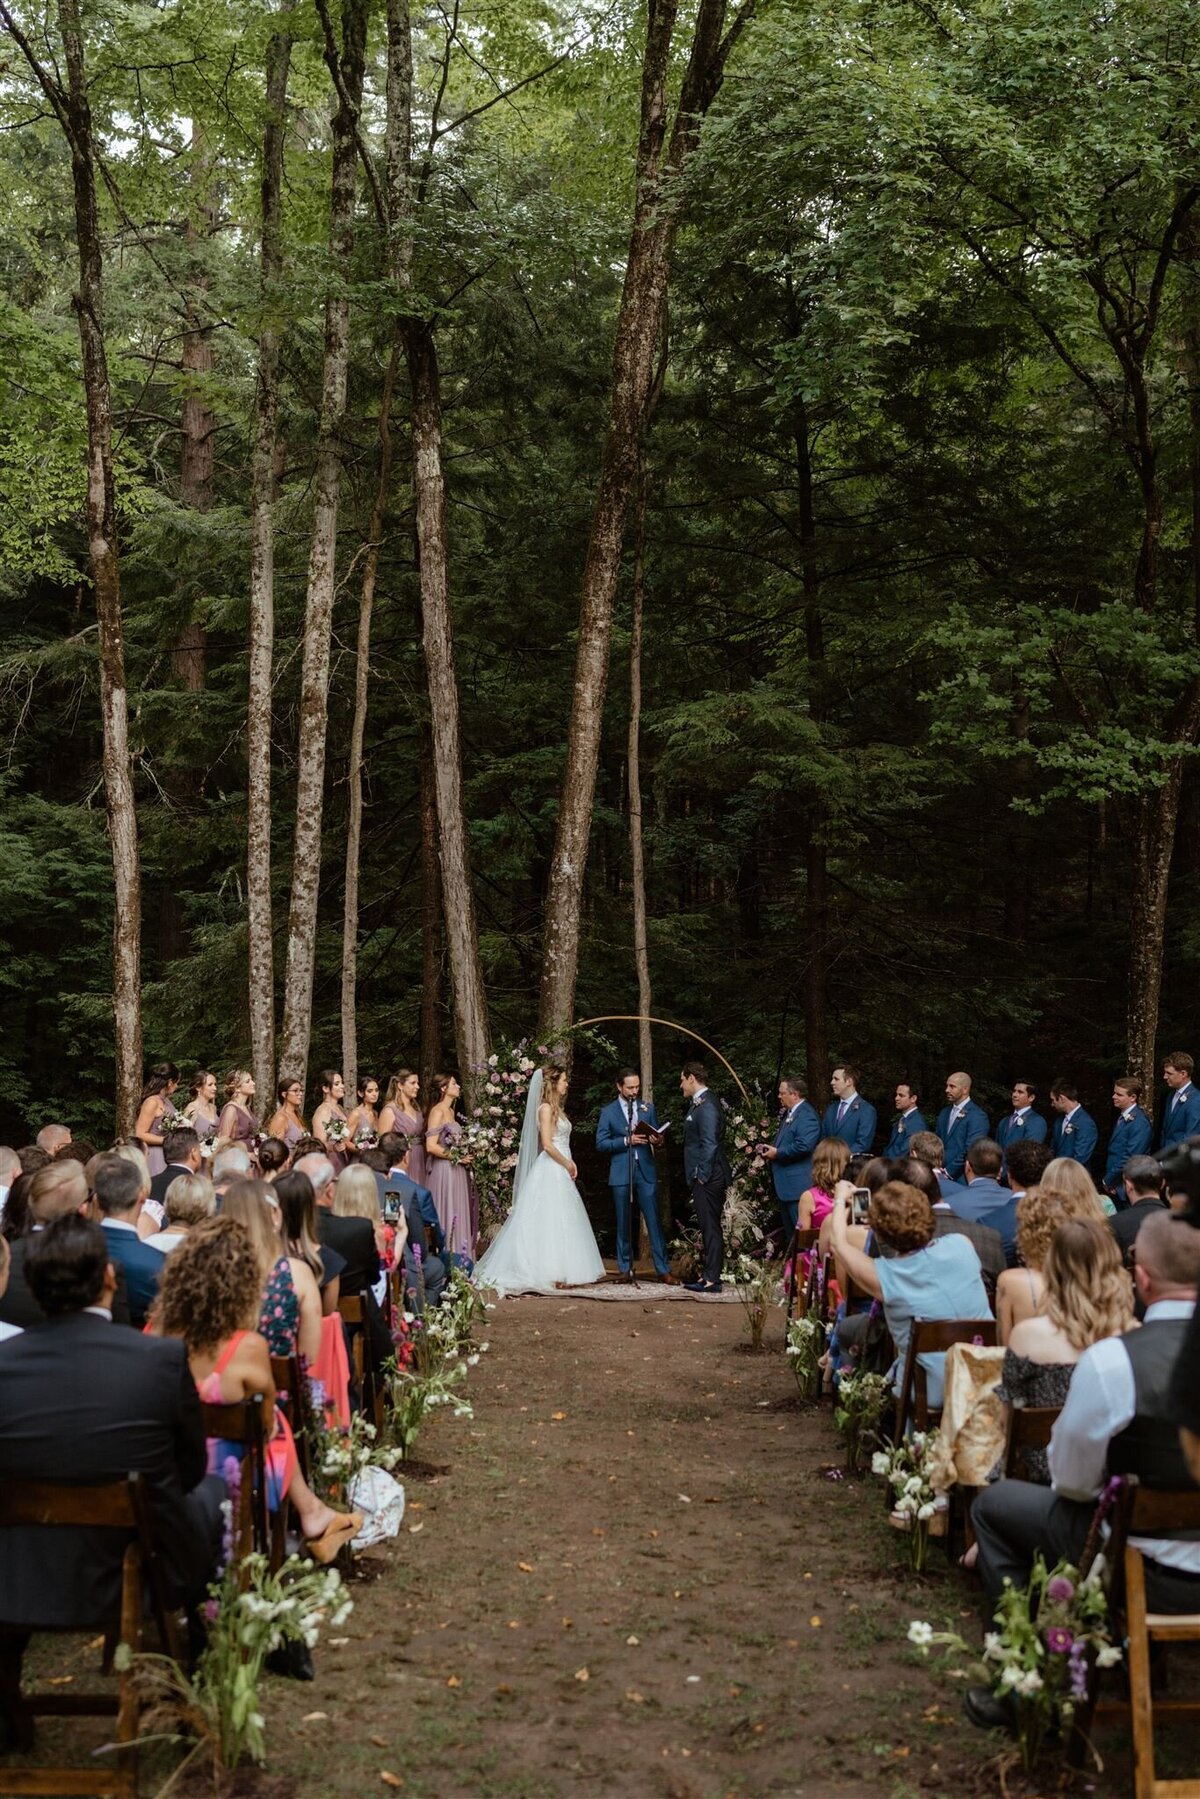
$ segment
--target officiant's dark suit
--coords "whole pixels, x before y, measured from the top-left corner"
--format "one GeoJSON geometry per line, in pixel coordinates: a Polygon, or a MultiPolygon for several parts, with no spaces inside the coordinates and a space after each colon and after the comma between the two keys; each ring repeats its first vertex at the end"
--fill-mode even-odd
{"type": "Polygon", "coordinates": [[[701,1229],[703,1245],[703,1280],[707,1287],[719,1291],[723,1258],[722,1214],[725,1194],[731,1178],[731,1170],[722,1146],[724,1118],[719,1101],[707,1087],[701,1087],[691,1096],[683,1127],[683,1152],[685,1177],[701,1229]]]}

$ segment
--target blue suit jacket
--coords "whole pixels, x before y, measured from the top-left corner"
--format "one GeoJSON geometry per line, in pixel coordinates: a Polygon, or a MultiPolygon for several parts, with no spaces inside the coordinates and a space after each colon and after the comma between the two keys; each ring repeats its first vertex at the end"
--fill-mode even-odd
{"type": "Polygon", "coordinates": [[[1030,1109],[1025,1112],[1020,1120],[1015,1122],[1011,1112],[998,1122],[995,1139],[1006,1153],[1011,1144],[1027,1141],[1043,1144],[1047,1139],[1048,1129],[1046,1118],[1030,1109]]]}
{"type": "Polygon", "coordinates": [[[1146,1154],[1152,1142],[1153,1129],[1150,1119],[1141,1107],[1137,1106],[1128,1120],[1120,1118],[1114,1127],[1109,1141],[1104,1176],[1104,1185],[1114,1189],[1119,1185],[1123,1165],[1132,1156],[1146,1154]]]}
{"type": "Polygon", "coordinates": [[[796,1202],[811,1184],[812,1172],[812,1154],[821,1135],[821,1121],[810,1101],[804,1100],[798,1104],[792,1117],[781,1122],[775,1138],[776,1156],[771,1163],[772,1177],[776,1196],[782,1202],[796,1202]]]}
{"type": "Polygon", "coordinates": [[[968,1100],[963,1114],[956,1123],[952,1131],[947,1130],[952,1109],[948,1104],[939,1114],[935,1133],[941,1138],[945,1148],[945,1168],[950,1175],[956,1179],[963,1174],[967,1150],[974,1141],[989,1134],[989,1120],[987,1114],[973,1100],[968,1100]]]}
{"type": "Polygon", "coordinates": [[[377,1175],[381,1201],[386,1192],[398,1193],[404,1203],[415,1199],[423,1223],[433,1231],[436,1252],[441,1254],[445,1246],[444,1234],[431,1191],[417,1183],[400,1169],[385,1176],[377,1175]]]}
{"type": "MultiPolygon", "coordinates": [[[[598,1122],[596,1143],[598,1152],[610,1156],[609,1186],[615,1188],[629,1185],[631,1177],[631,1167],[628,1118],[621,1100],[615,1099],[602,1109],[598,1122]]],[[[654,1156],[647,1146],[634,1146],[633,1159],[642,1185],[658,1191],[654,1156]]],[[[636,1117],[658,1129],[659,1123],[655,1106],[639,1099],[636,1103],[636,1117]]]]}
{"type": "Polygon", "coordinates": [[[685,1175],[689,1188],[697,1182],[705,1183],[715,1177],[729,1179],[729,1165],[722,1147],[724,1116],[720,1103],[711,1090],[705,1089],[690,1105],[684,1119],[683,1134],[683,1155],[685,1175]]]}
{"type": "Polygon", "coordinates": [[[1052,1153],[1054,1157],[1063,1157],[1075,1160],[1086,1167],[1090,1165],[1097,1148],[1099,1135],[1095,1122],[1083,1108],[1079,1107],[1068,1121],[1061,1113],[1057,1118],[1054,1126],[1052,1142],[1052,1153]]]}
{"type": "Polygon", "coordinates": [[[907,1158],[910,1153],[911,1137],[928,1129],[927,1123],[920,1111],[914,1110],[895,1121],[891,1136],[883,1153],[889,1159],[907,1158]]]}
{"type": "Polygon", "coordinates": [[[133,1230],[123,1229],[105,1220],[101,1220],[110,1258],[124,1270],[131,1324],[139,1329],[144,1325],[148,1313],[157,1295],[161,1273],[166,1259],[162,1252],[146,1244],[133,1230]]]}
{"type": "Polygon", "coordinates": [[[1166,1101],[1163,1109],[1159,1148],[1164,1149],[1175,1143],[1200,1132],[1200,1094],[1190,1082],[1186,1088],[1177,1091],[1184,1096],[1178,1106],[1174,1102],[1178,1095],[1174,1093],[1166,1101]]]}
{"type": "Polygon", "coordinates": [[[847,1110],[840,1128],[838,1124],[839,1101],[834,1101],[826,1108],[821,1121],[822,1136],[843,1139],[853,1154],[871,1151],[875,1139],[877,1117],[875,1108],[857,1093],[847,1110]]]}
{"type": "Polygon", "coordinates": [[[990,1177],[978,1177],[965,1188],[957,1189],[943,1195],[952,1212],[961,1219],[986,1225],[998,1232],[1004,1243],[1006,1255],[1011,1266],[1015,1256],[1017,1213],[1018,1201],[1012,1192],[990,1177]]]}

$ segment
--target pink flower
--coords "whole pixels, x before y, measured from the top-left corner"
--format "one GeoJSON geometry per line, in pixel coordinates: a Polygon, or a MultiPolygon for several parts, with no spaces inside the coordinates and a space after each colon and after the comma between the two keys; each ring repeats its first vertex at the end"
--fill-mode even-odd
{"type": "Polygon", "coordinates": [[[1048,1649],[1054,1654],[1068,1654],[1073,1646],[1073,1639],[1071,1631],[1058,1625],[1047,1630],[1046,1641],[1048,1649]]]}
{"type": "Polygon", "coordinates": [[[1074,1597],[1075,1590],[1074,1585],[1067,1577],[1059,1575],[1052,1578],[1048,1583],[1046,1590],[1047,1598],[1053,1601],[1060,1602],[1068,1601],[1074,1597]]]}

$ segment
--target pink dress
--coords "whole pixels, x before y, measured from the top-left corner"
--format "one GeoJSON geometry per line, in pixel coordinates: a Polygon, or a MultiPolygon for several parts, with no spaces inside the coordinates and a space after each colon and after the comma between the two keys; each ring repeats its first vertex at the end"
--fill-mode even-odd
{"type": "MultiPolygon", "coordinates": [[[[277,1510],[295,1474],[298,1463],[294,1439],[286,1415],[276,1405],[274,1432],[266,1447],[266,1468],[269,1510],[277,1510]]],[[[225,1403],[222,1391],[222,1374],[247,1332],[239,1331],[234,1333],[222,1350],[212,1371],[200,1384],[199,1395],[202,1403],[218,1405],[225,1403]]],[[[208,1472],[221,1473],[228,1457],[241,1461],[246,1445],[217,1438],[208,1438],[208,1472]]]]}
{"type": "MultiPolygon", "coordinates": [[[[473,1197],[470,1175],[466,1167],[454,1164],[443,1156],[430,1156],[428,1160],[428,1177],[425,1183],[432,1195],[448,1248],[473,1256],[474,1231],[472,1227],[473,1197]]],[[[462,1127],[454,1121],[442,1128],[455,1138],[461,1136],[462,1127]]]]}
{"type": "Polygon", "coordinates": [[[429,1187],[429,1161],[425,1146],[425,1116],[419,1112],[415,1117],[393,1107],[394,1128],[408,1137],[410,1145],[408,1168],[409,1176],[417,1185],[429,1187]]]}
{"type": "Polygon", "coordinates": [[[813,1206],[811,1228],[819,1230],[823,1222],[833,1209],[834,1201],[833,1196],[814,1186],[810,1189],[813,1199],[813,1206]]]}
{"type": "Polygon", "coordinates": [[[226,1109],[232,1108],[235,1115],[232,1130],[229,1134],[231,1141],[249,1147],[253,1138],[259,1134],[262,1128],[257,1117],[235,1102],[231,1101],[226,1109]]]}

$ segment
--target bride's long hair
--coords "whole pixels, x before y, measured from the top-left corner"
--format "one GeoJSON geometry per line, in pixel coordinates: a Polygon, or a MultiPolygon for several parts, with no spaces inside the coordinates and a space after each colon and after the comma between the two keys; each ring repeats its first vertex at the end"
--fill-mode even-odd
{"type": "Polygon", "coordinates": [[[553,1132],[562,1113],[563,1100],[558,1088],[559,1080],[569,1072],[565,1067],[556,1063],[546,1063],[542,1069],[543,1082],[542,1100],[550,1106],[550,1124],[553,1132]]]}

